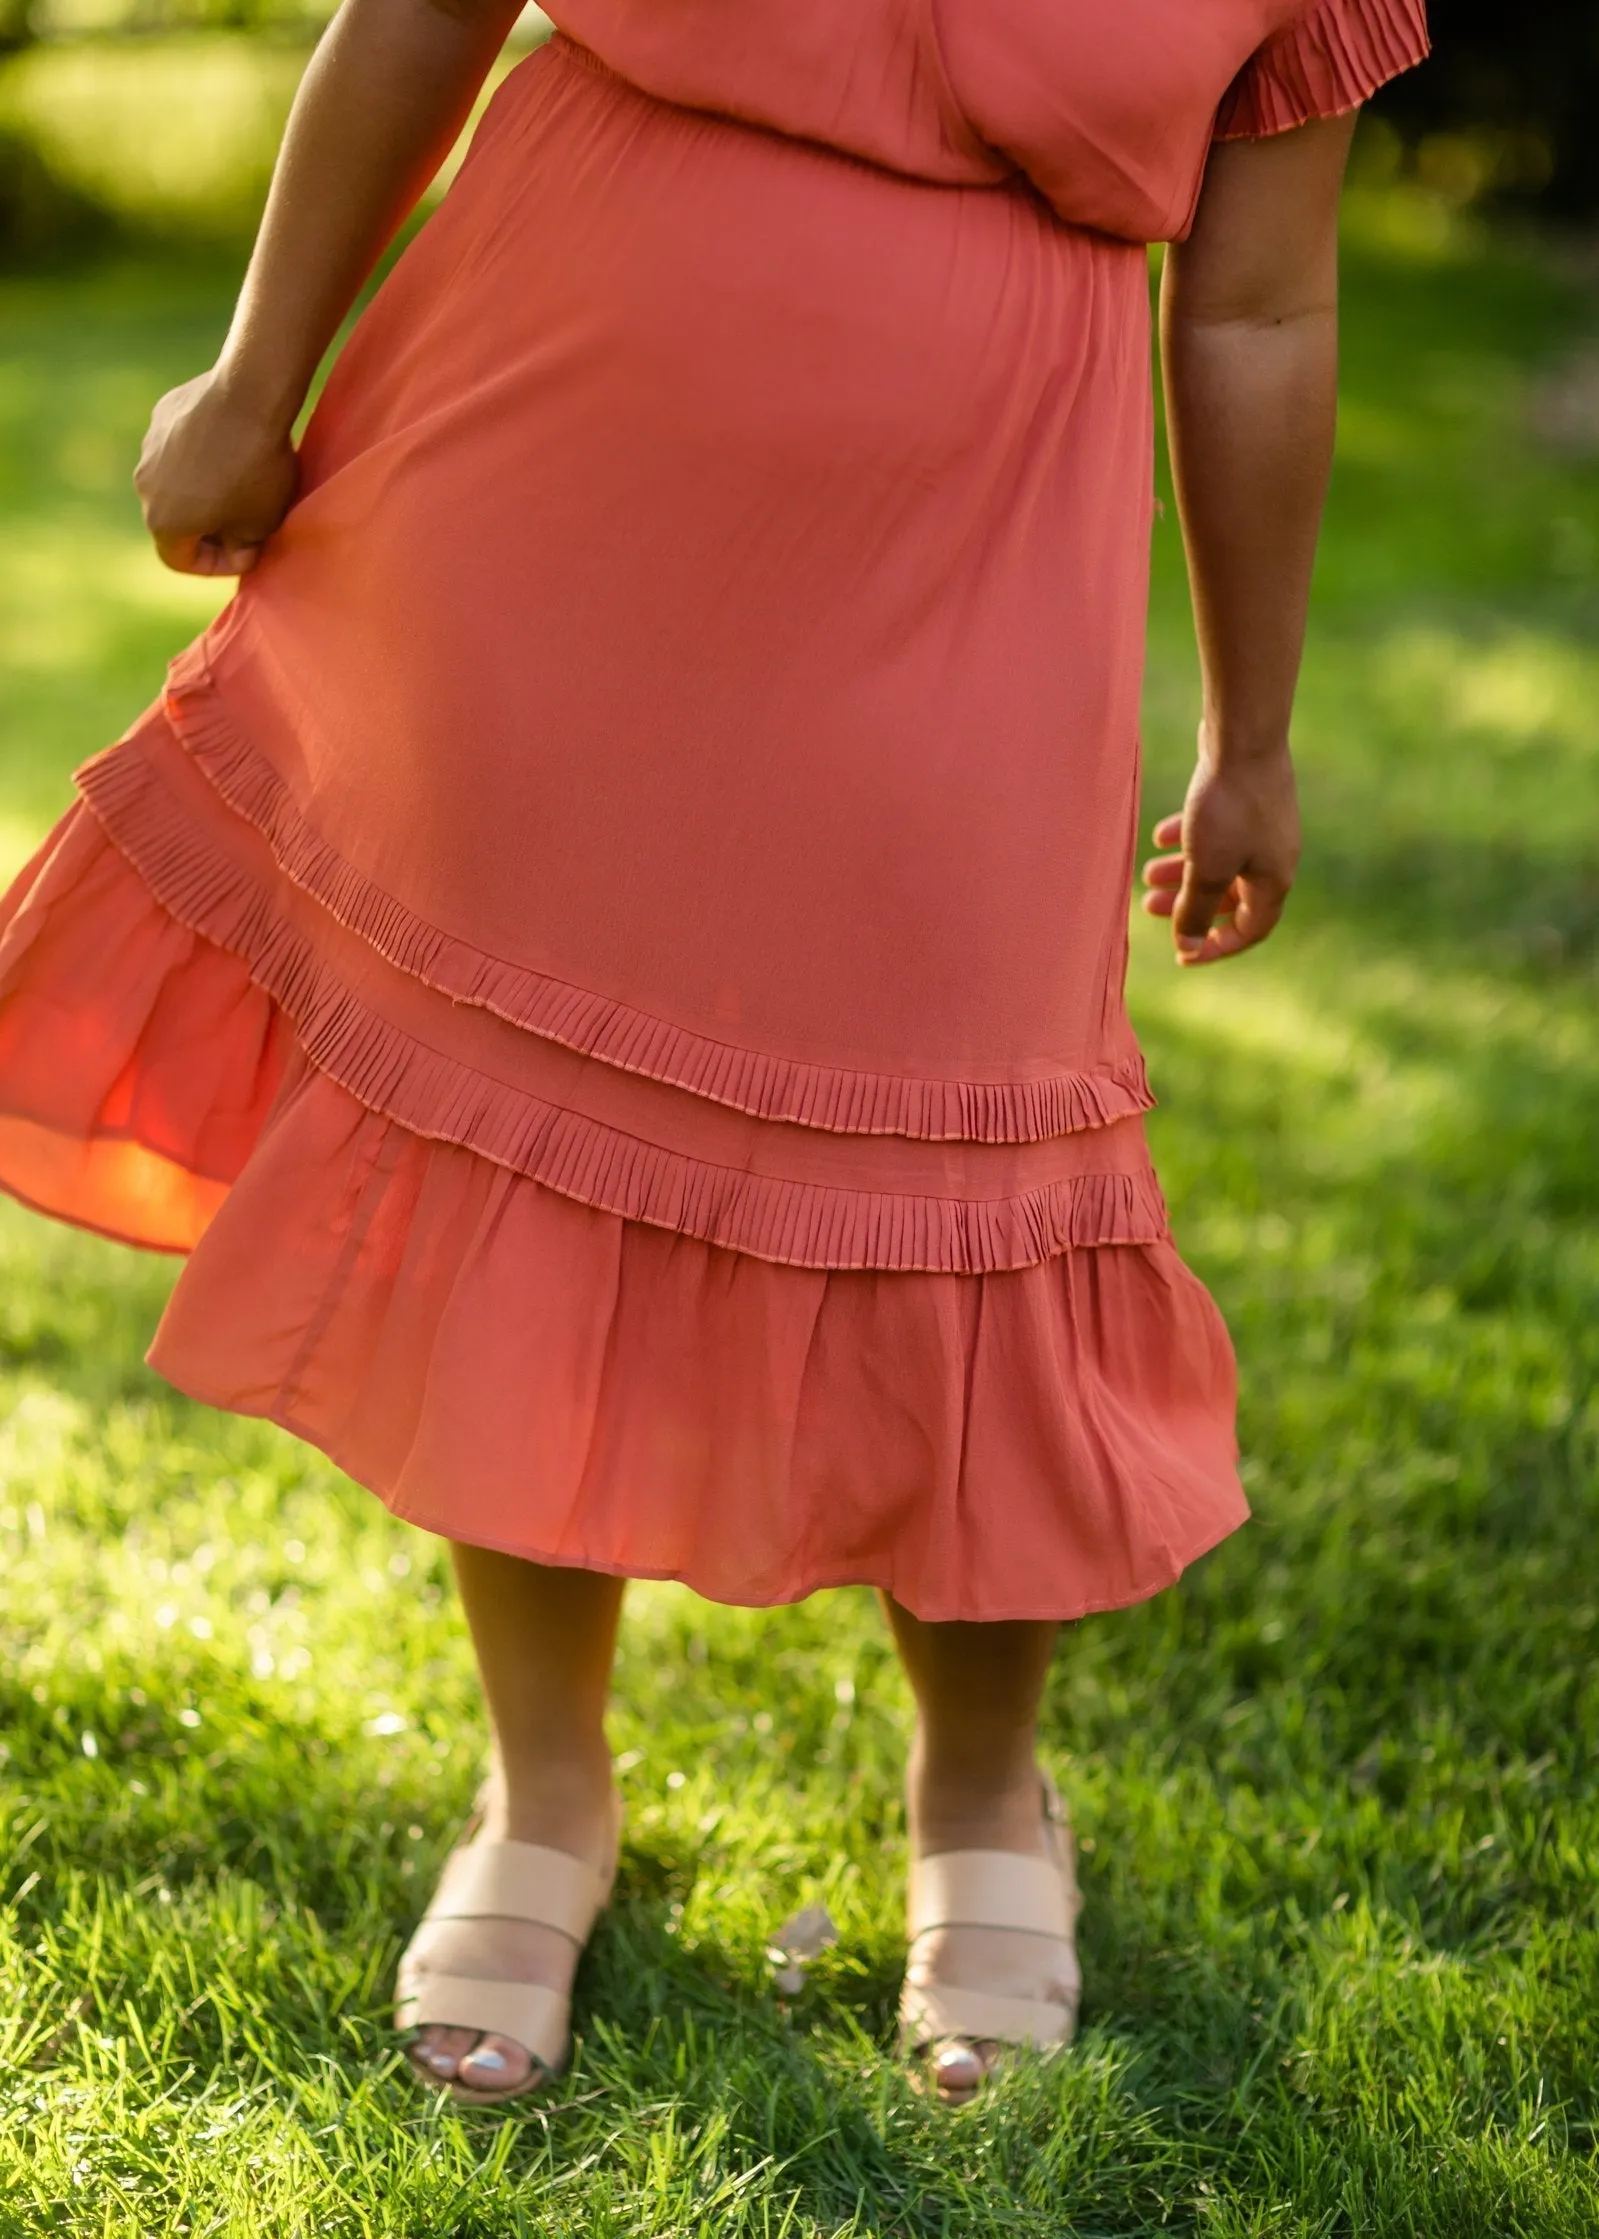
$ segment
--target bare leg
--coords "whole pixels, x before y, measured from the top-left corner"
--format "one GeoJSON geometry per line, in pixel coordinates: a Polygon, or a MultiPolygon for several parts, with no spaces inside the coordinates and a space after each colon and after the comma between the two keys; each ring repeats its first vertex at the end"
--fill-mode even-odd
{"type": "MultiPolygon", "coordinates": [[[[1037,1713],[1058,1629],[1052,1622],[924,1623],[885,1596],[886,1611],[917,1703],[918,1721],[908,1772],[909,1833],[916,1856],[975,1847],[1044,1856],[1048,1849],[1036,1753],[1037,1713]]],[[[1066,1997],[1071,1989],[1064,1948],[1043,1937],[1004,1929],[957,1927],[930,1934],[927,1945],[941,1979],[976,1989],[1033,1997],[1066,1997]]],[[[938,2060],[939,2091],[957,2097],[975,2088],[993,2057],[993,2048],[949,2048],[938,2060]]]]}
{"type": "MultiPolygon", "coordinates": [[[[536,1842],[603,1868],[611,1821],[611,1761],[603,1724],[624,1582],[598,1573],[541,1566],[483,1549],[458,1544],[452,1549],[462,1601],[470,1625],[496,1746],[484,1829],[488,1839],[536,1842]]],[[[576,1964],[571,1940],[550,1929],[509,1921],[442,1922],[427,1931],[427,1957],[438,1970],[567,1987],[576,1964]]],[[[530,2072],[527,2052],[507,2038],[436,2026],[418,2033],[411,2056],[429,2075],[482,2089],[514,2086],[530,2072]]]]}

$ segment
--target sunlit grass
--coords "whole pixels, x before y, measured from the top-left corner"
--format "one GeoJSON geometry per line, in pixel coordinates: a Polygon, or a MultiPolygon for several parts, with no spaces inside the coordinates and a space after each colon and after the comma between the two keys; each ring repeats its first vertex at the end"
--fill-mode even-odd
{"type": "MultiPolygon", "coordinates": [[[[1133,998],[1163,1102],[1153,1133],[1182,1241],[1227,1308],[1243,1356],[1246,1469],[1259,1520],[1159,1603],[1080,1627],[1058,1662],[1048,1739],[1084,1832],[1086,2036],[1069,2060],[1009,2078],[984,2109],[950,2123],[907,2090],[893,2058],[906,1696],[865,1596],[752,1616],[645,1588],[626,1627],[616,1728],[631,1816],[619,1901],[585,1965],[580,2058],[546,2112],[466,2118],[417,2098],[394,2068],[383,2020],[392,1961],[476,1782],[482,1741],[466,1650],[435,1549],[286,1438],[176,1400],[140,1364],[171,1270],[7,1212],[0,1219],[0,1685],[6,1706],[0,1966],[10,2030],[0,2081],[0,2233],[471,2236],[1189,2234],[1215,2239],[1591,2239],[1599,2224],[1593,2153],[1599,1812],[1594,1789],[1599,1302],[1599,861],[1594,854],[1599,475],[1539,453],[1522,424],[1526,379],[1579,334],[1586,305],[1539,261],[1367,197],[1351,229],[1346,432],[1300,724],[1310,847],[1280,939],[1230,971],[1179,976],[1153,927],[1137,930],[1133,998]],[[791,2012],[771,1992],[763,1945],[776,1920],[819,1895],[844,1932],[791,2012]]],[[[126,474],[149,397],[205,362],[225,319],[228,272],[179,262],[6,287],[0,397],[0,843],[15,860],[65,799],[68,768],[126,725],[216,594],[165,576],[142,545],[126,474]]],[[[1180,796],[1192,734],[1193,674],[1170,513],[1159,532],[1148,730],[1150,813],[1180,796]]]]}

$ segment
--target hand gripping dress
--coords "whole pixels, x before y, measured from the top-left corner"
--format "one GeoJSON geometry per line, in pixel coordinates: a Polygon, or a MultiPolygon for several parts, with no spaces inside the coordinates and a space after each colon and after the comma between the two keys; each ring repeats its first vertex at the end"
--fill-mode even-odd
{"type": "Polygon", "coordinates": [[[0,1182],[34,1206],[131,1243],[189,1254],[149,1357],[184,1392],[288,1426],[415,1523],[463,1540],[763,1605],[847,1581],[883,1585],[924,1619],[1066,1617],[1147,1597],[1242,1520],[1226,1332],[1172,1246],[1141,1123],[1151,1097],[1123,1005],[1152,472],[1146,244],[1184,234],[1213,136],[1267,135],[1354,105],[1426,49],[1420,0],[562,0],[558,33],[495,96],[457,182],[359,322],[307,432],[302,494],[262,562],[125,737],[79,772],[80,797],[0,909],[0,1182]]]}

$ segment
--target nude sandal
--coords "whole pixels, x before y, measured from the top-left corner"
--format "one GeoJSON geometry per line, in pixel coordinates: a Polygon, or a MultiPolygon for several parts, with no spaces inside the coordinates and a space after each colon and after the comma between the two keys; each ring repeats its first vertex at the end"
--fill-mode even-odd
{"type": "Polygon", "coordinates": [[[395,2025],[404,2031],[442,2025],[506,2037],[524,2048],[534,2064],[527,2079],[501,2089],[485,2089],[416,2071],[465,2104],[492,2105],[538,2090],[565,2066],[570,2050],[570,1993],[539,1984],[457,1974],[429,1968],[416,1947],[425,1926],[436,1921],[502,1919],[546,1926],[565,1934],[581,1950],[609,1897],[614,1878],[621,1814],[618,1802],[610,1868],[602,1874],[567,1853],[524,1842],[467,1840],[452,1853],[414,1939],[399,1963],[395,2025]]]}
{"type": "Polygon", "coordinates": [[[1080,1903],[1069,1822],[1060,1797],[1047,1777],[1042,1785],[1050,1857],[1029,1857],[1003,1851],[967,1850],[936,1853],[912,1863],[908,1906],[909,1956],[899,2012],[903,2046],[912,2057],[929,2060],[939,2097],[952,2105],[972,2097],[983,2079],[969,2091],[946,2091],[937,2081],[938,2056],[956,2047],[975,2051],[982,2046],[1059,2046],[1071,2040],[1076,2022],[1080,1983],[1073,1938],[1080,1903]],[[917,1959],[917,1943],[933,1929],[954,1926],[1001,1928],[1052,1938],[1069,1947],[1067,2002],[982,1991],[940,1981],[931,1972],[931,1961],[917,1959]]]}

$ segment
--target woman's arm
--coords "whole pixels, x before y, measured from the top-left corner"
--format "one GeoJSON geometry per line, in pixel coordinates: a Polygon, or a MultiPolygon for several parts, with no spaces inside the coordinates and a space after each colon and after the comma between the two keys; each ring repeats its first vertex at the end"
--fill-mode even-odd
{"type": "Polygon", "coordinates": [[[294,103],[261,226],[228,337],[214,369],[165,396],[155,410],[135,477],[147,524],[165,564],[187,573],[246,573],[292,501],[296,481],[291,429],[321,358],[376,260],[447,154],[519,10],[519,0],[344,0],[307,70],[294,103]]]}
{"type": "Polygon", "coordinates": [[[1353,117],[1313,123],[1272,139],[1221,143],[1212,150],[1192,236],[1167,252],[1162,295],[1162,340],[1168,428],[1200,650],[1203,689],[1197,765],[1182,815],[1166,817],[1154,828],[1156,846],[1181,848],[1146,864],[1144,909],[1172,919],[1179,963],[1203,965],[1263,940],[1280,918],[1299,855],[1299,828],[1288,727],[1302,649],[1313,561],[1334,436],[1337,360],[1336,213],[1353,117]]]}

